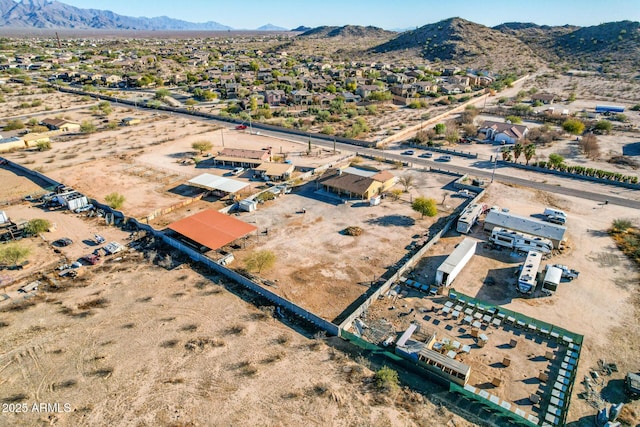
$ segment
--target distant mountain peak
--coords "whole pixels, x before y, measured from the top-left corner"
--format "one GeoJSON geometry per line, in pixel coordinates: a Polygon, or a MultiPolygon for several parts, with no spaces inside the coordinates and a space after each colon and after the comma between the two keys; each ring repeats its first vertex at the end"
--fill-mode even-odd
{"type": "Polygon", "coordinates": [[[299,35],[299,37],[320,38],[342,37],[347,38],[372,37],[380,37],[394,35],[394,32],[385,30],[381,28],[372,26],[346,25],[341,27],[333,26],[322,26],[311,29],[299,35]]]}
{"type": "Polygon", "coordinates": [[[286,28],[277,26],[270,23],[267,24],[257,28],[257,31],[288,31],[288,29],[286,28]]]}
{"type": "Polygon", "coordinates": [[[149,18],[145,17],[132,17],[116,14],[107,10],[85,9],[79,8],[56,1],[44,0],[22,0],[16,3],[12,0],[0,0],[0,27],[19,28],[56,28],[126,30],[207,30],[211,31],[228,30],[233,28],[212,21],[201,23],[195,23],[164,17],[149,18]]]}

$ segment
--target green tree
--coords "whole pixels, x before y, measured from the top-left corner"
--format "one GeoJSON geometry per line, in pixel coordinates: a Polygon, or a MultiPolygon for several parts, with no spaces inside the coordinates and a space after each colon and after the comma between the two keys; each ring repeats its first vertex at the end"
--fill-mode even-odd
{"type": "Polygon", "coordinates": [[[564,158],[560,155],[556,153],[553,153],[549,155],[549,159],[548,162],[553,168],[557,168],[564,163],[564,158]]]}
{"type": "Polygon", "coordinates": [[[503,147],[501,150],[502,157],[503,161],[511,161],[512,157],[511,147],[503,147]]]}
{"type": "Polygon", "coordinates": [[[562,124],[562,128],[567,132],[574,135],[579,135],[583,133],[585,128],[585,124],[581,121],[577,119],[568,119],[562,124]]]}
{"type": "Polygon", "coordinates": [[[249,69],[254,72],[257,72],[260,68],[260,66],[258,62],[254,60],[252,60],[249,64],[249,69]]]}
{"type": "Polygon", "coordinates": [[[536,152],[536,148],[535,144],[531,143],[528,143],[524,148],[524,154],[526,162],[527,166],[528,165],[530,160],[535,156],[536,152]]]}
{"type": "Polygon", "coordinates": [[[357,86],[357,82],[353,81],[347,83],[345,87],[347,91],[352,92],[353,92],[356,90],[357,86]]]}
{"type": "Polygon", "coordinates": [[[374,378],[376,387],[380,390],[388,392],[392,392],[398,390],[399,386],[399,380],[398,373],[394,370],[386,366],[382,366],[375,374],[374,378]]]}
{"type": "Polygon", "coordinates": [[[517,163],[519,157],[520,157],[524,150],[524,146],[520,143],[516,143],[513,148],[513,151],[514,159],[517,163]]]}
{"type": "Polygon", "coordinates": [[[446,125],[443,123],[439,123],[434,126],[434,129],[437,135],[441,135],[445,133],[446,129],[446,125]]]}
{"type": "Polygon", "coordinates": [[[264,270],[272,268],[276,261],[276,257],[274,253],[268,250],[263,250],[254,252],[247,258],[245,262],[246,268],[250,271],[256,271],[260,273],[264,270]]]}
{"type": "Polygon", "coordinates": [[[25,124],[21,121],[16,119],[12,120],[11,120],[2,128],[6,131],[16,130],[25,128],[25,124]]]}
{"type": "Polygon", "coordinates": [[[204,153],[203,152],[211,150],[212,146],[213,146],[211,142],[209,141],[204,140],[200,140],[193,143],[192,142],[192,147],[194,150],[198,150],[202,155],[204,153]]]}
{"type": "Polygon", "coordinates": [[[612,124],[610,121],[606,120],[601,120],[596,123],[595,128],[597,130],[604,133],[608,133],[610,132],[612,128],[612,124]]]}
{"type": "Polygon", "coordinates": [[[28,234],[32,235],[36,235],[40,233],[48,231],[50,229],[51,225],[50,221],[43,219],[35,219],[28,221],[25,230],[28,234]]]}
{"type": "Polygon", "coordinates": [[[510,115],[505,117],[505,120],[513,124],[520,124],[522,123],[522,119],[519,117],[514,115],[510,115]]]}
{"type": "Polygon", "coordinates": [[[81,123],[80,127],[80,131],[84,133],[92,133],[96,131],[96,126],[90,121],[86,120],[81,123]]]}
{"type": "Polygon", "coordinates": [[[412,209],[421,214],[422,219],[426,214],[426,216],[433,217],[437,215],[437,209],[436,202],[434,199],[422,197],[417,197],[412,204],[412,209]]]}
{"type": "Polygon", "coordinates": [[[122,207],[126,199],[125,199],[124,195],[120,194],[116,192],[113,192],[105,196],[105,200],[110,207],[114,209],[118,209],[122,207]]]}
{"type": "Polygon", "coordinates": [[[31,252],[30,248],[20,245],[16,243],[4,245],[0,248],[0,262],[10,265],[15,265],[19,263],[27,258],[31,252]]]}

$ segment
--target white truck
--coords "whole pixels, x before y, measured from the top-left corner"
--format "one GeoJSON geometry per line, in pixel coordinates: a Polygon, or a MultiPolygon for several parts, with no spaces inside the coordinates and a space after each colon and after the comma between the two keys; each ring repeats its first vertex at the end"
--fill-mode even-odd
{"type": "Polygon", "coordinates": [[[559,264],[556,264],[552,266],[555,267],[561,270],[562,270],[562,278],[571,281],[579,276],[579,272],[575,270],[569,268],[568,266],[559,264]]]}

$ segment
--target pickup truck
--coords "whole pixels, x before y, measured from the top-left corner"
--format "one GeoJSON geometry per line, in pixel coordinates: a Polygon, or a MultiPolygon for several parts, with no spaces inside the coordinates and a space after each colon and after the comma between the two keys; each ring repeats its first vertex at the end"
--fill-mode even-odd
{"type": "Polygon", "coordinates": [[[568,266],[564,265],[556,264],[552,266],[559,268],[562,270],[562,278],[571,281],[579,276],[579,272],[575,270],[571,269],[568,266]]]}
{"type": "Polygon", "coordinates": [[[640,375],[638,374],[629,372],[626,376],[625,381],[625,387],[628,394],[633,398],[640,398],[640,375]]]}

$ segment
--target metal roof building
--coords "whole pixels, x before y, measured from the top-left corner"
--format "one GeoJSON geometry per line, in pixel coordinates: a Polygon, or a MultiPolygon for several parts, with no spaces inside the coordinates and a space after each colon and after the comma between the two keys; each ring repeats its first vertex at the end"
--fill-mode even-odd
{"type": "Polygon", "coordinates": [[[566,227],[546,222],[532,218],[520,216],[512,213],[492,210],[487,213],[484,224],[484,230],[491,232],[495,226],[521,232],[551,240],[555,249],[559,248],[566,232],[566,227]]]}
{"type": "Polygon", "coordinates": [[[199,248],[203,247],[213,250],[218,249],[256,230],[255,226],[246,223],[235,218],[221,213],[215,210],[206,210],[182,219],[169,225],[168,228],[185,237],[188,241],[195,242],[199,248]]]}
{"type": "Polygon", "coordinates": [[[206,173],[198,176],[188,181],[188,184],[197,187],[212,191],[220,191],[220,192],[232,194],[242,190],[248,186],[248,184],[244,182],[231,179],[211,174],[206,173]]]}

